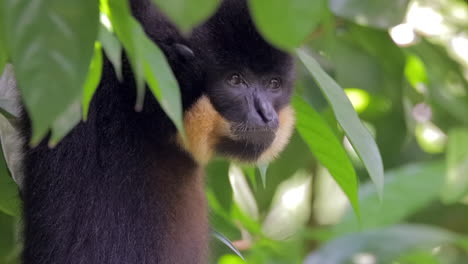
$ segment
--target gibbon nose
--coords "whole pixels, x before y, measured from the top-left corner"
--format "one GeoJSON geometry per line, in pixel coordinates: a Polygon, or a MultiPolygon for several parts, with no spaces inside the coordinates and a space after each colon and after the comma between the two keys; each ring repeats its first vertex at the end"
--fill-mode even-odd
{"type": "Polygon", "coordinates": [[[254,103],[255,113],[258,117],[258,124],[256,125],[263,126],[268,126],[269,128],[276,129],[278,126],[278,117],[276,112],[271,103],[265,98],[261,96],[254,96],[254,103]]]}

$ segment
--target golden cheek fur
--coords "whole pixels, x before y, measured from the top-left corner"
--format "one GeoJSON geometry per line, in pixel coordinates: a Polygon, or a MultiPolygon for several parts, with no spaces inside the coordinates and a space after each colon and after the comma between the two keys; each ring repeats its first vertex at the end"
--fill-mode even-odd
{"type": "Polygon", "coordinates": [[[225,135],[229,134],[230,128],[229,124],[214,108],[207,96],[203,96],[184,114],[184,125],[187,136],[187,142],[185,149],[190,153],[196,161],[203,165],[207,163],[212,157],[214,153],[215,147],[221,137],[225,135]]]}
{"type": "MultiPolygon", "coordinates": [[[[194,158],[198,162],[203,165],[211,159],[214,154],[216,146],[222,137],[233,137],[230,131],[230,125],[214,108],[207,96],[203,96],[184,114],[184,124],[188,140],[184,147],[194,158]]],[[[288,142],[293,130],[295,121],[293,108],[288,106],[279,111],[279,121],[280,125],[277,132],[274,140],[267,150],[264,151],[257,161],[259,163],[265,163],[274,159],[284,148],[288,142]]],[[[180,142],[180,137],[178,137],[180,142]]]]}
{"type": "Polygon", "coordinates": [[[287,106],[280,110],[279,115],[279,127],[276,133],[275,139],[274,140],[268,149],[264,151],[257,161],[257,163],[267,163],[271,161],[277,157],[279,153],[283,150],[289,141],[293,131],[295,122],[295,116],[293,108],[291,106],[287,106]]]}

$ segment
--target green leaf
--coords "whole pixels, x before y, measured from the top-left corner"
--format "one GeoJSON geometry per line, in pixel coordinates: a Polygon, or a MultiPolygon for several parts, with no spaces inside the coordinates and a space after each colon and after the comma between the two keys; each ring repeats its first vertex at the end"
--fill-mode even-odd
{"type": "Polygon", "coordinates": [[[59,116],[52,125],[51,131],[51,135],[48,143],[49,147],[55,147],[63,137],[69,133],[82,119],[81,114],[81,100],[78,99],[72,104],[63,112],[59,116]]]}
{"type": "Polygon", "coordinates": [[[11,177],[4,157],[3,150],[0,149],[0,211],[12,216],[20,216],[20,201],[18,187],[11,177]]]}
{"type": "Polygon", "coordinates": [[[217,201],[222,208],[225,212],[230,212],[232,206],[233,200],[233,191],[231,185],[229,181],[228,173],[229,169],[229,162],[222,160],[224,161],[215,161],[210,163],[206,170],[207,180],[207,184],[212,191],[217,201]]]}
{"type": "Polygon", "coordinates": [[[302,137],[322,165],[327,168],[330,173],[341,188],[348,198],[357,215],[359,216],[358,187],[357,177],[354,168],[341,143],[326,122],[311,106],[298,96],[293,97],[293,103],[296,113],[296,127],[302,137]]]}
{"type": "Polygon", "coordinates": [[[16,222],[17,222],[16,218],[9,215],[3,214],[1,211],[0,214],[0,262],[4,264],[15,249],[16,241],[16,222]]]}
{"type": "Polygon", "coordinates": [[[361,214],[366,217],[363,217],[360,223],[357,223],[353,214],[349,211],[335,228],[336,235],[355,231],[361,228],[365,230],[371,228],[387,226],[397,223],[401,221],[418,210],[425,207],[439,195],[440,189],[443,182],[443,177],[445,170],[444,162],[434,162],[428,163],[415,164],[407,166],[388,172],[385,178],[385,195],[382,201],[380,201],[375,186],[369,183],[361,186],[360,197],[361,214]]]}
{"type": "Polygon", "coordinates": [[[145,89],[144,80],[146,79],[150,89],[159,102],[162,108],[173,122],[182,135],[186,135],[183,128],[182,108],[181,97],[178,83],[163,53],[145,34],[139,23],[131,16],[127,1],[123,0],[109,1],[110,14],[110,18],[116,33],[123,45],[129,57],[135,77],[137,85],[137,98],[136,109],[141,110],[143,106],[143,102],[145,89]]]}
{"type": "Polygon", "coordinates": [[[267,171],[269,166],[268,162],[267,164],[258,164],[258,166],[257,166],[260,173],[261,178],[263,187],[265,188],[266,186],[267,177],[266,179],[267,171]]]}
{"type": "Polygon", "coordinates": [[[158,100],[162,108],[173,122],[182,135],[185,135],[183,124],[183,114],[180,90],[176,79],[162,51],[150,40],[144,35],[140,35],[139,43],[141,44],[145,77],[150,89],[158,100]]]}
{"type": "Polygon", "coordinates": [[[359,24],[379,28],[386,29],[401,23],[406,15],[406,11],[408,6],[409,0],[394,0],[390,1],[386,0],[330,0],[330,8],[334,14],[351,20],[359,24]]]}
{"type": "Polygon", "coordinates": [[[6,23],[8,48],[15,70],[18,82],[26,108],[32,120],[32,127],[33,133],[31,143],[36,144],[44,137],[54,121],[80,97],[93,51],[93,47],[97,34],[99,22],[99,2],[94,0],[45,0],[41,1],[19,0],[4,0],[6,13],[6,23]]]}
{"type": "Polygon", "coordinates": [[[128,1],[122,0],[104,0],[105,2],[104,6],[107,6],[109,10],[109,18],[117,36],[123,45],[128,56],[131,64],[137,88],[137,96],[135,110],[141,110],[143,106],[145,91],[145,80],[143,64],[143,60],[141,48],[141,44],[138,43],[138,36],[144,34],[143,30],[136,20],[132,16],[128,5],[128,1]]]}
{"type": "Polygon", "coordinates": [[[212,230],[212,236],[230,248],[232,251],[233,252],[243,260],[245,260],[241,253],[232,243],[228,238],[219,232],[212,230]]]}
{"type": "Polygon", "coordinates": [[[118,79],[121,81],[123,80],[122,73],[122,47],[118,39],[108,29],[101,25],[99,35],[99,40],[102,46],[107,57],[112,64],[116,73],[118,79]]]}
{"type": "MultiPolygon", "coordinates": [[[[3,25],[3,19],[0,19],[0,77],[3,73],[3,71],[7,61],[8,57],[8,53],[6,47],[5,35],[5,31],[3,25]]],[[[4,17],[3,12],[3,0],[0,0],[0,9],[1,9],[0,13],[0,17],[4,17]]]]}
{"type": "Polygon", "coordinates": [[[278,0],[251,0],[249,3],[253,19],[259,30],[266,39],[280,48],[287,50],[291,50],[301,45],[322,19],[322,15],[325,11],[325,0],[292,0],[288,1],[278,0]]]}
{"type": "Polygon", "coordinates": [[[328,75],[327,75],[315,60],[303,50],[299,50],[297,53],[299,57],[314,78],[332,108],[338,122],[343,129],[352,145],[364,164],[381,197],[383,196],[384,173],[382,159],[377,145],[369,131],[362,123],[348,98],[341,87],[328,75]]]}
{"type": "Polygon", "coordinates": [[[424,63],[425,68],[427,72],[428,82],[427,88],[425,92],[429,103],[430,103],[434,113],[442,113],[447,112],[459,122],[468,125],[468,92],[468,82],[464,76],[464,69],[459,63],[450,56],[445,47],[432,43],[422,39],[418,44],[407,48],[419,57],[424,63]]]}
{"type": "Polygon", "coordinates": [[[456,203],[468,193],[468,179],[467,175],[468,169],[468,129],[459,129],[452,129],[449,133],[448,140],[447,155],[446,153],[447,170],[445,182],[445,185],[442,191],[442,198],[445,203],[456,203]]]}
{"type": "Polygon", "coordinates": [[[376,259],[374,263],[391,263],[402,255],[411,251],[424,249],[429,250],[435,247],[456,242],[458,236],[448,231],[438,228],[421,225],[399,225],[393,227],[363,232],[341,237],[326,244],[307,258],[304,264],[345,264],[349,263],[358,255],[364,253],[376,259]]]}
{"type": "Polygon", "coordinates": [[[409,55],[406,60],[405,71],[405,75],[407,79],[412,86],[416,88],[420,85],[423,84],[427,84],[428,80],[427,74],[424,63],[420,58],[414,55],[409,55]]]}
{"type": "Polygon", "coordinates": [[[98,43],[96,43],[93,57],[91,63],[89,67],[88,75],[84,85],[83,92],[82,106],[83,112],[83,120],[87,120],[88,113],[90,104],[92,100],[94,94],[98,87],[101,78],[103,63],[103,59],[101,45],[98,43]]]}
{"type": "Polygon", "coordinates": [[[209,17],[217,8],[219,4],[219,0],[169,0],[171,1],[163,0],[152,0],[172,21],[178,25],[181,30],[186,32],[195,26],[201,23],[209,17]]]}

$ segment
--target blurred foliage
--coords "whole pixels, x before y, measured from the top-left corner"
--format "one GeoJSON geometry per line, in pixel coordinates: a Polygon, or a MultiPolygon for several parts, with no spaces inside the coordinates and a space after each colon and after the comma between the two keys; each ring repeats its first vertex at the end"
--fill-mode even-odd
{"type": "MultiPolygon", "coordinates": [[[[259,30],[271,44],[296,54],[298,58],[296,95],[293,102],[297,115],[297,130],[283,154],[272,164],[251,167],[216,159],[207,168],[207,194],[214,237],[211,263],[228,264],[246,263],[365,264],[468,264],[468,2],[461,0],[303,0],[275,1],[250,0],[250,11],[259,30]],[[236,247],[245,260],[237,255],[236,247]]],[[[121,78],[121,50],[128,54],[140,93],[136,106],[140,108],[145,82],[179,129],[183,130],[179,90],[162,52],[144,34],[139,24],[131,17],[125,0],[69,1],[52,0],[27,1],[0,0],[0,72],[8,61],[13,64],[27,109],[32,114],[34,133],[33,143],[37,142],[51,129],[53,146],[85,116],[101,73],[102,51],[108,57],[121,78]],[[41,12],[47,5],[49,13],[41,12]],[[98,8],[101,12],[99,25],[98,8]]],[[[0,263],[16,263],[21,247],[17,240],[20,205],[17,188],[9,176],[18,179],[1,132],[2,146],[7,160],[0,158],[0,263]]],[[[201,23],[215,10],[219,0],[154,0],[184,32],[201,23]]],[[[0,101],[4,122],[12,122],[11,97],[1,92],[0,101]]],[[[7,78],[1,78],[2,91],[7,78]]]]}

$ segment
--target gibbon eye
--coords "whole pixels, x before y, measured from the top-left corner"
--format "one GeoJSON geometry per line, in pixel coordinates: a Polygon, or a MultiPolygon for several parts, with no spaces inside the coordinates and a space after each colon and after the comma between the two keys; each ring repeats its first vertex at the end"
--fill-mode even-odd
{"type": "Polygon", "coordinates": [[[239,74],[234,74],[229,78],[228,82],[230,82],[228,83],[234,86],[240,85],[243,82],[242,79],[239,74]]]}
{"type": "Polygon", "coordinates": [[[276,90],[280,88],[281,86],[281,81],[277,78],[273,78],[272,80],[271,78],[269,85],[269,89],[276,90]]]}

